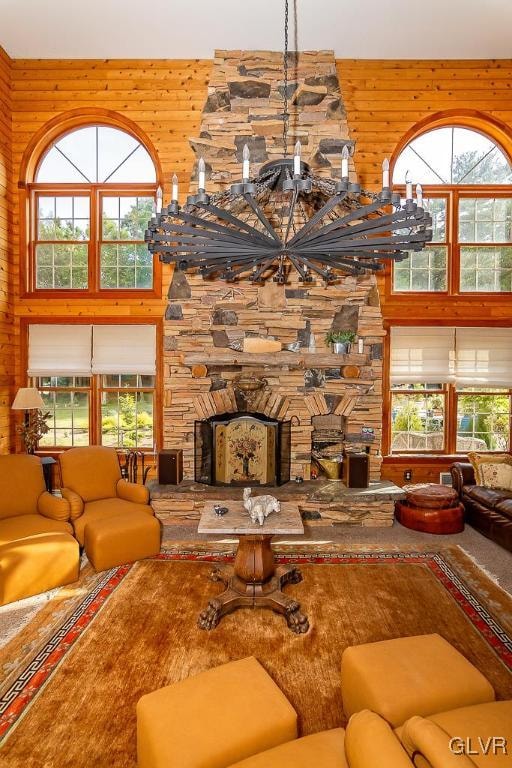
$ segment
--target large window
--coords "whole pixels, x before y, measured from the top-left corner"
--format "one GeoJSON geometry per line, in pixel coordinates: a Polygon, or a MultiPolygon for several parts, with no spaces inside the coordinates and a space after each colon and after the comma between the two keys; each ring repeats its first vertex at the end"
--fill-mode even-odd
{"type": "Polygon", "coordinates": [[[46,409],[50,415],[48,421],[49,431],[40,442],[40,448],[62,448],[95,444],[143,450],[154,450],[156,441],[154,418],[155,410],[155,327],[151,325],[62,325],[34,324],[29,326],[28,373],[34,385],[40,390],[46,409]]]}
{"type": "Polygon", "coordinates": [[[488,137],[474,130],[455,126],[433,129],[412,140],[399,155],[394,168],[393,183],[396,189],[402,190],[406,175],[416,183],[422,183],[425,206],[431,213],[433,222],[433,243],[423,251],[410,254],[404,261],[396,263],[393,270],[393,291],[398,292],[487,293],[512,292],[512,167],[502,149],[488,137]]]}
{"type": "Polygon", "coordinates": [[[87,292],[100,295],[106,291],[148,291],[154,288],[153,262],[144,242],[144,231],[152,213],[155,196],[156,178],[154,165],[147,151],[137,139],[122,130],[106,126],[88,126],[68,133],[52,144],[41,160],[30,190],[30,220],[28,289],[38,291],[87,292]]]}
{"type": "Polygon", "coordinates": [[[512,329],[502,328],[394,327],[391,331],[391,383],[390,400],[391,430],[390,453],[466,453],[470,451],[509,451],[511,444],[512,380],[512,329]]]}

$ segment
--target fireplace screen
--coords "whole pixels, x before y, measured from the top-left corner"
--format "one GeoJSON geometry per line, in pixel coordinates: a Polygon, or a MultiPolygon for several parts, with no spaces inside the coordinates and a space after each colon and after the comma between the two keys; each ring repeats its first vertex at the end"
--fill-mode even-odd
{"type": "Polygon", "coordinates": [[[195,422],[195,481],[213,485],[228,485],[247,486],[256,485],[271,486],[280,485],[290,480],[290,422],[280,422],[260,414],[236,413],[213,417],[207,420],[195,422]]]}

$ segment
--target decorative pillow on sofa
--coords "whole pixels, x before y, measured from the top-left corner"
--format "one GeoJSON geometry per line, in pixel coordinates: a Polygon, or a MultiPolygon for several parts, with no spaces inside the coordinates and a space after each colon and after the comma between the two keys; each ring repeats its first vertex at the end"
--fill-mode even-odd
{"type": "Polygon", "coordinates": [[[481,471],[482,466],[489,463],[496,464],[503,464],[512,466],[512,457],[509,453],[495,454],[471,452],[468,454],[468,458],[472,465],[475,473],[475,477],[477,485],[484,485],[483,477],[481,471]]]}
{"type": "Polygon", "coordinates": [[[495,463],[489,462],[487,463],[483,463],[480,467],[480,473],[482,480],[482,485],[487,488],[496,489],[500,489],[512,491],[512,465],[505,463],[495,463]]]}

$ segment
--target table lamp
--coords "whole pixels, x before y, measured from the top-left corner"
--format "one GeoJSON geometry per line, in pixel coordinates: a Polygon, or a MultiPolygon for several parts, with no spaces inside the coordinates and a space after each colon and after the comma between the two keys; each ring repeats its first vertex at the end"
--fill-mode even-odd
{"type": "MultiPolygon", "coordinates": [[[[25,412],[24,417],[24,432],[26,435],[31,423],[31,411],[40,410],[45,407],[44,402],[38,389],[34,387],[29,387],[25,388],[19,388],[11,408],[14,410],[22,410],[25,412]]],[[[28,452],[33,452],[33,446],[31,451],[24,437],[25,446],[28,452]]]]}

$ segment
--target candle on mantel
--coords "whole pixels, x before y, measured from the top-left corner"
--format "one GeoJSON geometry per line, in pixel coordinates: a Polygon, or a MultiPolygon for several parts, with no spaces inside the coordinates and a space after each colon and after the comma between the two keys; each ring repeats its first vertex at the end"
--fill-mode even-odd
{"type": "Polygon", "coordinates": [[[347,145],[345,144],[343,147],[341,154],[341,176],[344,180],[348,179],[349,173],[348,158],[349,160],[349,150],[347,145]]]}
{"type": "Polygon", "coordinates": [[[388,189],[390,186],[390,177],[389,170],[390,166],[389,161],[386,157],[382,163],[382,185],[383,189],[388,189]]]}
{"type": "Polygon", "coordinates": [[[294,176],[300,176],[301,172],[301,142],[297,141],[295,145],[294,152],[294,176]]]}
{"type": "Polygon", "coordinates": [[[409,171],[407,171],[405,176],[406,190],[406,201],[412,201],[413,197],[412,187],[413,187],[412,183],[409,179],[409,171]]]}
{"type": "Polygon", "coordinates": [[[178,202],[179,193],[178,178],[176,174],[173,174],[172,181],[172,190],[171,201],[174,202],[178,202]]]}
{"type": "Polygon", "coordinates": [[[198,189],[204,192],[205,188],[205,174],[206,170],[204,158],[200,157],[198,164],[198,189]]]}
{"type": "Polygon", "coordinates": [[[243,159],[242,172],[242,177],[243,181],[248,181],[250,177],[250,152],[249,148],[247,144],[245,144],[243,149],[243,153],[242,155],[243,159]]]}
{"type": "Polygon", "coordinates": [[[418,209],[423,207],[423,193],[421,184],[418,183],[416,186],[416,196],[417,200],[416,200],[418,209]]]}
{"type": "Polygon", "coordinates": [[[163,197],[162,193],[162,189],[160,186],[157,188],[156,195],[156,212],[157,214],[161,213],[162,209],[162,201],[163,197]]]}

